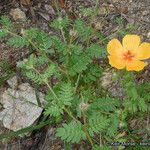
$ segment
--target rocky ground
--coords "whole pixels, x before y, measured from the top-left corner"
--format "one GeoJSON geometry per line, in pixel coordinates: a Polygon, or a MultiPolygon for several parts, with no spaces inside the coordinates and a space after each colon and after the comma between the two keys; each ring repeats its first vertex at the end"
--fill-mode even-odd
{"type": "MultiPolygon", "coordinates": [[[[94,7],[95,3],[94,0],[57,0],[58,8],[57,8],[56,4],[56,0],[11,0],[3,1],[5,0],[0,0],[0,15],[7,15],[11,17],[15,26],[19,31],[22,28],[27,28],[32,26],[40,28],[48,33],[52,32],[48,24],[57,16],[57,9],[61,11],[64,16],[67,15],[72,19],[77,19],[75,18],[81,17],[86,20],[86,16],[80,13],[80,8],[87,7],[94,7]]],[[[116,17],[120,17],[124,18],[125,22],[121,25],[121,28],[128,28],[129,25],[133,25],[135,27],[131,29],[131,33],[135,33],[140,35],[145,41],[150,41],[150,5],[149,0],[99,0],[99,15],[94,19],[93,26],[107,37],[108,39],[118,34],[118,30],[120,29],[120,26],[114,21],[116,17]]],[[[55,127],[44,127],[43,129],[37,132],[33,133],[29,136],[25,138],[16,138],[9,142],[5,141],[0,143],[0,149],[23,150],[31,149],[32,150],[36,149],[43,150],[62,150],[62,143],[57,139],[54,136],[55,127]]],[[[15,75],[16,75],[20,83],[22,82],[19,71],[16,68],[16,63],[29,55],[26,48],[20,49],[15,49],[6,45],[5,39],[1,40],[0,38],[0,63],[5,61],[9,62],[10,65],[7,70],[0,66],[0,76],[4,76],[10,68],[16,73],[9,77],[10,78],[15,75]]],[[[2,96],[4,92],[10,86],[7,82],[3,82],[3,85],[0,81],[0,92],[2,96]]],[[[149,70],[145,70],[140,78],[150,79],[149,70]]],[[[2,123],[0,123],[0,133],[9,132],[4,128],[2,123]]],[[[82,149],[77,147],[76,149],[82,149]]]]}

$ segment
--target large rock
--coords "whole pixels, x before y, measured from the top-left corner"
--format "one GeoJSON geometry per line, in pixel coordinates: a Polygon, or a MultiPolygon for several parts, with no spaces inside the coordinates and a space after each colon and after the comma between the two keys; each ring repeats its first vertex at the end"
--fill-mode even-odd
{"type": "Polygon", "coordinates": [[[3,92],[1,96],[0,101],[3,106],[4,109],[0,112],[0,120],[2,120],[4,127],[14,131],[27,127],[33,124],[41,114],[43,109],[39,106],[38,105],[37,99],[36,95],[38,95],[38,98],[42,104],[44,101],[44,95],[41,93],[36,94],[34,89],[27,83],[24,83],[17,86],[17,84],[16,77],[13,77],[9,82],[8,80],[8,84],[10,84],[10,88],[3,92]],[[15,80],[14,81],[14,82],[11,81],[15,80]],[[14,86],[16,85],[17,87],[14,86]]]}

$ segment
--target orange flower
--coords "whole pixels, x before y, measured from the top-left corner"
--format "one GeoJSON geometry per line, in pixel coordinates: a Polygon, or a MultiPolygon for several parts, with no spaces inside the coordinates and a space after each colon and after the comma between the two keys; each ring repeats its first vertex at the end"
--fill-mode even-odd
{"type": "Polygon", "coordinates": [[[150,44],[146,42],[142,43],[140,43],[140,37],[136,35],[127,35],[123,38],[122,45],[117,39],[113,39],[109,42],[107,46],[107,50],[109,54],[108,59],[109,57],[109,64],[114,67],[118,69],[122,69],[126,67],[127,70],[130,71],[139,71],[143,69],[147,64],[146,62],[140,61],[142,60],[150,58],[150,44]]]}

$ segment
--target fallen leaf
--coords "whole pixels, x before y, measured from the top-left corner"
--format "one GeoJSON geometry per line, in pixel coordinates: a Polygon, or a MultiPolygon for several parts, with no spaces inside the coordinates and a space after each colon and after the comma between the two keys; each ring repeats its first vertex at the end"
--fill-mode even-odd
{"type": "Polygon", "coordinates": [[[65,0],[60,0],[60,4],[62,8],[65,8],[65,0]]]}
{"type": "Polygon", "coordinates": [[[30,5],[31,4],[31,0],[20,0],[20,3],[24,5],[30,5]]]}

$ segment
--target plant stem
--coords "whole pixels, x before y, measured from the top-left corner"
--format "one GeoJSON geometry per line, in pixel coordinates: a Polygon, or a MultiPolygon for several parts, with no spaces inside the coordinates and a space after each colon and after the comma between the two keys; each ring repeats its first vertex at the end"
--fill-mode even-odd
{"type": "Polygon", "coordinates": [[[84,127],[83,129],[90,143],[93,148],[94,144],[87,130],[85,126],[84,127]]]}
{"type": "Polygon", "coordinates": [[[86,117],[84,112],[82,112],[83,114],[83,121],[85,125],[86,123],[86,117]]]}
{"type": "Polygon", "coordinates": [[[75,92],[76,92],[79,82],[81,74],[78,74],[77,80],[75,84],[75,92]]]}
{"type": "Polygon", "coordinates": [[[100,132],[100,147],[102,147],[102,137],[100,132]]]}
{"type": "Polygon", "coordinates": [[[55,97],[59,102],[59,100],[57,96],[51,86],[46,82],[45,83],[51,92],[55,97]]]}
{"type": "Polygon", "coordinates": [[[99,112],[107,115],[111,115],[112,113],[102,111],[100,110],[96,110],[99,112]]]}
{"type": "Polygon", "coordinates": [[[63,39],[63,40],[66,44],[66,39],[64,33],[63,28],[60,29],[63,39]]]}
{"type": "MultiPolygon", "coordinates": [[[[64,107],[65,108],[63,108],[66,113],[74,120],[78,122],[80,121],[76,119],[68,109],[64,107]]],[[[48,87],[57,100],[59,101],[58,97],[57,96],[52,88],[49,84],[45,82],[45,83],[48,87]]]]}
{"type": "Polygon", "coordinates": [[[66,108],[64,108],[64,109],[69,116],[74,120],[78,122],[81,122],[79,120],[74,117],[70,111],[66,108]]]}
{"type": "MultiPolygon", "coordinates": [[[[78,122],[80,121],[76,119],[68,109],[64,107],[65,108],[63,108],[66,113],[74,120],[78,122]]],[[[59,101],[58,97],[57,96],[50,85],[49,84],[45,82],[45,83],[48,87],[57,100],[59,101]]]]}
{"type": "MultiPolygon", "coordinates": [[[[92,147],[94,146],[93,142],[87,130],[86,125],[86,116],[84,112],[85,111],[82,111],[83,117],[83,123],[84,121],[83,129],[86,135],[86,136],[88,139],[92,147]]],[[[81,94],[81,96],[82,96],[82,95],[81,94]]]]}

